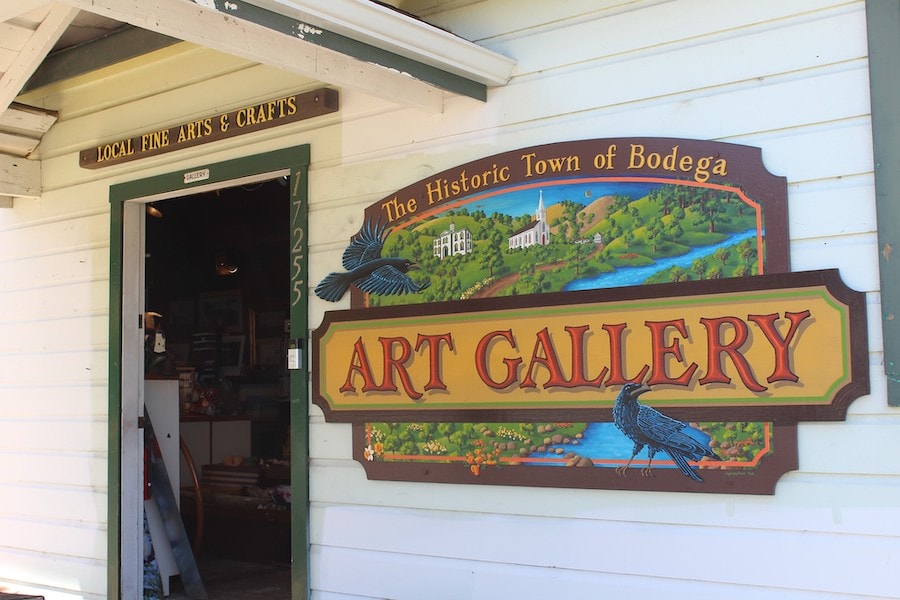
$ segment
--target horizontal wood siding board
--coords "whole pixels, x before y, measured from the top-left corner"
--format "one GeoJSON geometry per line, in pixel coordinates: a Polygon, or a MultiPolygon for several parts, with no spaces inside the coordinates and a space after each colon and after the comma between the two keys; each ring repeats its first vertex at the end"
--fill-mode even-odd
{"type": "MultiPolygon", "coordinates": [[[[703,575],[691,580],[679,572],[672,575],[645,575],[636,568],[617,572],[596,566],[589,570],[572,570],[552,564],[542,567],[487,561],[435,559],[407,554],[379,553],[375,554],[349,548],[313,547],[311,556],[320,569],[313,575],[313,589],[363,598],[419,598],[424,585],[428,586],[428,600],[457,600],[461,598],[513,598],[582,597],[599,589],[605,598],[696,598],[700,589],[703,596],[761,600],[769,598],[806,599],[810,591],[783,584],[778,577],[770,577],[765,565],[753,571],[751,585],[713,581],[707,574],[714,573],[714,569],[704,569],[703,575]],[[347,570],[346,564],[354,565],[353,569],[347,570]]],[[[628,555],[629,563],[638,566],[652,562],[640,559],[648,553],[648,547],[626,542],[615,547],[619,553],[628,555]]],[[[864,594],[820,590],[815,592],[815,598],[835,600],[864,599],[864,594]]],[[[842,571],[834,574],[849,582],[868,575],[842,571]]],[[[839,554],[840,546],[830,546],[827,550],[839,554]]],[[[685,556],[685,548],[681,546],[674,554],[685,556]]],[[[733,539],[719,541],[726,545],[734,543],[733,539]]],[[[603,546],[606,541],[598,540],[597,545],[603,546]]],[[[890,586],[882,589],[892,594],[890,586]]]]}
{"type": "Polygon", "coordinates": [[[892,487],[895,476],[792,472],[779,482],[775,499],[765,498],[730,499],[724,503],[716,496],[687,496],[691,501],[680,504],[666,503],[654,494],[636,494],[627,492],[568,490],[563,494],[546,489],[529,490],[530,494],[512,497],[504,487],[481,486],[476,497],[469,494],[466,486],[439,485],[435,499],[425,506],[415,494],[424,484],[365,482],[361,466],[353,462],[314,459],[311,472],[311,498],[314,518],[313,539],[320,544],[331,544],[330,532],[324,520],[330,507],[353,506],[362,511],[372,510],[371,519],[378,519],[378,510],[396,508],[402,512],[419,509],[433,512],[439,517],[457,513],[502,514],[504,519],[523,519],[523,523],[532,517],[565,518],[578,515],[577,519],[630,523],[653,523],[699,527],[820,532],[838,534],[900,536],[897,499],[900,493],[892,487]]]}
{"type": "Polygon", "coordinates": [[[49,598],[57,598],[61,600],[101,600],[106,598],[105,566],[103,559],[87,559],[62,555],[4,547],[0,547],[0,584],[8,589],[21,589],[27,586],[29,590],[49,598]],[[32,581],[22,582],[23,575],[32,581]]]}
{"type": "MultiPolygon", "coordinates": [[[[653,16],[659,22],[654,22],[653,35],[630,43],[643,44],[696,37],[706,31],[747,29],[757,24],[804,17],[808,13],[824,12],[836,8],[846,8],[847,4],[844,0],[796,0],[788,4],[775,0],[764,0],[728,7],[710,5],[702,0],[681,0],[672,7],[666,2],[634,2],[627,0],[570,0],[563,4],[534,3],[527,11],[510,11],[504,3],[493,2],[471,3],[462,2],[458,7],[450,6],[428,12],[427,20],[435,25],[451,29],[459,35],[487,46],[493,47],[508,39],[517,39],[544,31],[566,30],[585,22],[601,21],[603,37],[621,35],[620,29],[627,23],[628,29],[637,30],[653,16]],[[704,18],[696,18],[696,14],[702,14],[704,18]]],[[[425,4],[435,5],[431,0],[420,0],[425,4]]],[[[569,38],[566,45],[574,45],[569,38]]]]}
{"type": "Polygon", "coordinates": [[[493,49],[517,57],[517,78],[568,69],[573,65],[614,66],[639,62],[650,66],[650,75],[661,76],[661,80],[649,84],[659,86],[675,83],[678,75],[684,77],[679,86],[707,87],[712,78],[725,78],[730,81],[805,69],[811,67],[865,56],[865,14],[861,4],[847,5],[774,19],[753,3],[730,9],[725,5],[700,6],[693,2],[696,12],[687,9],[684,2],[658,4],[645,10],[624,13],[604,20],[599,36],[596,21],[586,21],[562,28],[529,31],[526,35],[496,44],[493,49]],[[646,22],[660,23],[651,36],[637,36],[632,33],[641,30],[646,22]],[[773,53],[772,42],[782,52],[773,53]],[[752,52],[755,60],[745,59],[752,52]],[[702,11],[702,20],[695,16],[702,11]],[[573,39],[583,43],[572,44],[573,39]]]}

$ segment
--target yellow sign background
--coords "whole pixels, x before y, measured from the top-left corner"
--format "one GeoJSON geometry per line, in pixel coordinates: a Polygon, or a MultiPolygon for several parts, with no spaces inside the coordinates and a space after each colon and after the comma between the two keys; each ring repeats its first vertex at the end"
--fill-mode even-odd
{"type": "Polygon", "coordinates": [[[823,286],[796,289],[745,291],[720,294],[479,311],[329,323],[318,348],[318,391],[333,411],[356,411],[610,408],[618,391],[612,365],[619,362],[622,378],[637,378],[646,364],[645,381],[654,376],[674,380],[685,374],[692,364],[697,364],[686,385],[660,383],[646,400],[655,405],[694,407],[703,406],[735,406],[829,405],[835,392],[851,379],[848,308],[834,299],[823,286]],[[752,316],[778,315],[774,323],[783,344],[788,336],[787,351],[790,371],[797,376],[797,381],[766,381],[776,369],[776,348],[752,316]],[[565,379],[571,380],[578,367],[573,364],[573,337],[565,328],[578,328],[585,333],[574,346],[583,348],[582,380],[598,380],[590,385],[545,387],[551,378],[551,365],[558,364],[565,379]],[[748,337],[736,352],[747,360],[750,375],[742,376],[729,352],[709,352],[710,344],[724,346],[735,340],[736,328],[720,318],[746,323],[748,337]],[[505,361],[520,359],[513,382],[499,389],[488,382],[502,383],[510,372],[505,361]],[[708,381],[711,360],[719,361],[721,372],[731,382],[708,381]],[[422,336],[450,336],[452,348],[445,342],[436,345],[416,344],[422,336]],[[802,314],[807,310],[809,315],[799,319],[792,336],[788,313],[802,314]],[[385,381],[384,348],[388,348],[394,362],[385,381]],[[613,360],[612,338],[620,340],[622,361],[613,360]],[[401,365],[402,344],[405,339],[413,351],[401,365]],[[658,323],[655,361],[653,336],[647,322],[658,323]],[[479,343],[494,331],[496,338],[479,353],[479,343]],[[366,372],[380,389],[365,391],[366,372]],[[426,389],[436,374],[445,388],[426,389]],[[483,374],[477,368],[479,354],[485,356],[483,374]],[[439,350],[439,370],[434,369],[434,348],[439,350]],[[522,384],[532,377],[533,387],[522,384]],[[397,391],[384,389],[391,382],[397,391]]]}

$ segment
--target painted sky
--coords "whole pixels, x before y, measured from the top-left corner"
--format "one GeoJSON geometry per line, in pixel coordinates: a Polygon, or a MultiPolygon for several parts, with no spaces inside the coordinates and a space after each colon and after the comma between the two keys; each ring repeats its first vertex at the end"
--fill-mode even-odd
{"type": "Polygon", "coordinates": [[[624,182],[599,182],[568,184],[549,181],[544,185],[536,186],[530,182],[525,190],[517,186],[501,194],[469,203],[465,206],[469,211],[484,210],[486,214],[500,213],[516,217],[527,214],[533,214],[537,206],[539,192],[543,192],[545,209],[566,199],[585,205],[600,197],[611,195],[617,193],[635,200],[645,196],[653,189],[663,185],[656,183],[624,182]]]}

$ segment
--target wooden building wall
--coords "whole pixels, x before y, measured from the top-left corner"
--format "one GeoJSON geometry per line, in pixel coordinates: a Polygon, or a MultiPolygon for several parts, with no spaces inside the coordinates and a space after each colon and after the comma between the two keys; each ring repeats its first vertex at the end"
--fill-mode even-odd
{"type": "MultiPolygon", "coordinates": [[[[360,227],[363,207],[416,180],[475,158],[534,144],[594,137],[663,136],[717,140],[759,146],[769,171],[788,178],[792,269],[838,268],[849,286],[868,293],[872,395],[853,402],[846,422],[803,424],[799,427],[800,469],[782,478],[773,497],[496,487],[367,481],[361,466],[351,459],[350,425],[325,423],[318,408],[311,407],[311,587],[316,600],[379,598],[446,600],[497,598],[801,598],[834,599],[900,597],[900,585],[891,567],[900,559],[900,411],[888,408],[884,390],[864,2],[857,0],[759,0],[737,2],[626,0],[489,0],[438,2],[425,19],[517,60],[515,76],[506,87],[490,90],[488,103],[452,98],[441,115],[425,114],[343,89],[339,114],[98,171],[80,170],[76,153],[85,147],[317,85],[201,49],[172,48],[118,71],[35,92],[29,100],[70,106],[41,146],[45,195],[0,212],[0,588],[40,591],[50,598],[105,598],[106,579],[107,461],[109,185],[297,144],[311,144],[310,207],[311,283],[337,267],[347,241],[360,227]]],[[[327,309],[340,308],[314,299],[310,315],[313,328],[327,309]]]]}

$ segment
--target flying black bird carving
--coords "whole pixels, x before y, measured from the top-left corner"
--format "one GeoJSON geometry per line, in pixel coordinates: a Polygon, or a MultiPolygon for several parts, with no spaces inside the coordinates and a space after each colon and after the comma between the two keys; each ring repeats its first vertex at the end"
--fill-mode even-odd
{"type": "Polygon", "coordinates": [[[710,447],[710,436],[705,433],[682,422],[667,416],[652,408],[638,403],[638,397],[652,388],[648,386],[636,383],[626,383],[617,396],[613,410],[613,417],[615,424],[634,444],[632,455],[627,464],[616,468],[617,472],[624,476],[635,456],[646,446],[649,456],[647,466],[640,471],[646,476],[652,476],[651,462],[658,451],[663,451],[670,456],[682,473],[698,482],[703,480],[687,461],[700,461],[704,456],[716,460],[722,460],[710,447]]]}
{"type": "Polygon", "coordinates": [[[322,299],[333,302],[339,301],[353,283],[362,291],[380,295],[386,295],[418,292],[428,287],[431,282],[416,283],[407,273],[411,270],[419,268],[417,264],[405,258],[381,256],[384,241],[389,231],[386,224],[369,220],[351,240],[342,257],[342,264],[346,272],[333,272],[326,276],[315,288],[315,294],[322,299]]]}

